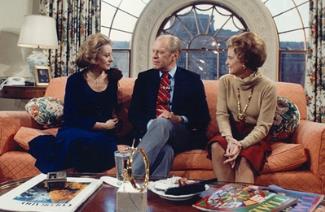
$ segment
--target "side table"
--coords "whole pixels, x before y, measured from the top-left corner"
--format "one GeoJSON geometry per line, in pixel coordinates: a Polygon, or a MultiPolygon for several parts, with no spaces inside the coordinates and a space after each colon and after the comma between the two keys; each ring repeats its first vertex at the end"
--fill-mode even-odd
{"type": "Polygon", "coordinates": [[[45,86],[4,86],[2,90],[0,92],[0,98],[22,99],[31,99],[35,97],[40,97],[44,96],[46,88],[45,86]]]}

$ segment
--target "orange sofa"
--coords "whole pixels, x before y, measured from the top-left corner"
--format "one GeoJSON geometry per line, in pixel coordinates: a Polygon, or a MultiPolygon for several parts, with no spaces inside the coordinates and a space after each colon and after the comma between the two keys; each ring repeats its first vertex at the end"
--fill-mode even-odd
{"type": "MultiPolygon", "coordinates": [[[[272,146],[272,154],[267,158],[267,162],[261,175],[256,177],[256,183],[262,185],[276,184],[286,188],[319,193],[325,193],[325,124],[317,123],[306,120],[306,101],[304,92],[302,86],[296,84],[277,82],[278,96],[284,96],[289,98],[298,106],[301,116],[300,123],[292,138],[292,143],[287,143],[275,142],[272,146]]],[[[36,123],[26,111],[0,111],[0,181],[16,179],[33,176],[40,173],[34,165],[35,159],[15,142],[14,137],[16,133],[21,127],[25,127],[41,129],[41,126],[36,123]]],[[[206,179],[214,177],[212,170],[211,162],[206,156],[207,154],[205,150],[194,150],[182,153],[176,156],[170,175],[175,175],[182,176],[194,179],[206,179]]],[[[131,96],[134,83],[134,78],[123,78],[119,84],[119,101],[121,105],[121,110],[119,114],[120,120],[122,127],[118,133],[120,138],[124,137],[131,131],[132,127],[127,119],[127,112],[131,96]]],[[[217,134],[218,130],[215,118],[217,92],[217,80],[208,80],[204,82],[210,113],[212,119],[207,134],[210,139],[217,134]]],[[[46,91],[45,96],[55,97],[63,100],[66,80],[66,76],[52,79],[46,91]]],[[[115,171],[110,170],[106,173],[111,174],[115,171]]]]}

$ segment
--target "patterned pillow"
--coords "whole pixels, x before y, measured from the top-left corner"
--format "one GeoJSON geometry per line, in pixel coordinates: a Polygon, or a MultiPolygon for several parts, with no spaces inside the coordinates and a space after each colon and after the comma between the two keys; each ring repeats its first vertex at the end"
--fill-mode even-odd
{"type": "Polygon", "coordinates": [[[299,111],[297,107],[292,101],[285,97],[278,97],[277,100],[277,106],[274,119],[273,125],[271,129],[271,135],[273,140],[285,140],[289,139],[294,132],[298,126],[300,119],[300,115],[299,111]]]}
{"type": "Polygon", "coordinates": [[[34,98],[29,101],[25,106],[26,111],[28,112],[37,123],[41,125],[45,128],[55,127],[60,125],[62,123],[63,111],[63,103],[59,100],[55,98],[51,97],[41,97],[39,98],[34,98]]]}

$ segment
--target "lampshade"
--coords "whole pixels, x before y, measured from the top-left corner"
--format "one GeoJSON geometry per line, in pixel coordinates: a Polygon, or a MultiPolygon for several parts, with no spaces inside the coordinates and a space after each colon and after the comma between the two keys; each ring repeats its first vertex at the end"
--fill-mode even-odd
{"type": "Polygon", "coordinates": [[[40,15],[27,15],[29,16],[25,16],[25,19],[21,29],[19,38],[17,46],[32,48],[51,49],[58,48],[58,42],[56,30],[55,19],[51,17],[40,15]]]}

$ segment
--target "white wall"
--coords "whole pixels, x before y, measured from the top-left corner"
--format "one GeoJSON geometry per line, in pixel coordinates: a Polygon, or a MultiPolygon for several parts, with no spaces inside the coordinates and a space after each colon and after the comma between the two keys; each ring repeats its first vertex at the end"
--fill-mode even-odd
{"type": "MultiPolygon", "coordinates": [[[[20,76],[28,78],[31,77],[28,67],[25,60],[26,56],[30,53],[30,50],[19,47],[17,45],[20,29],[23,23],[25,15],[34,14],[38,14],[39,0],[0,0],[0,78],[5,78],[11,76],[20,76]]],[[[7,99],[0,98],[0,110],[14,110],[21,109],[24,105],[24,101],[15,100],[7,99]]]]}

